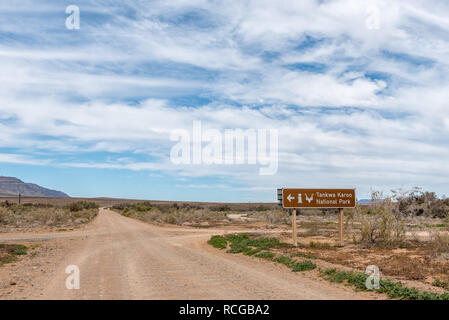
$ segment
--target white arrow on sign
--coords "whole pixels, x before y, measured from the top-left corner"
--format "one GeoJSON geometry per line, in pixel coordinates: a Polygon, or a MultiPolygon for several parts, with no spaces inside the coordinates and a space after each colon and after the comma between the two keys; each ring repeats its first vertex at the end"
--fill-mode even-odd
{"type": "Polygon", "coordinates": [[[290,202],[295,198],[291,196],[291,195],[290,193],[287,198],[287,200],[290,202]]]}

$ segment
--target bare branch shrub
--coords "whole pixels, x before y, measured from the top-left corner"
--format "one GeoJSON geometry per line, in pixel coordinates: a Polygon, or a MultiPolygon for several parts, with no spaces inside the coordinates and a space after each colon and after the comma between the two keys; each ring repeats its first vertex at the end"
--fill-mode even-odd
{"type": "Polygon", "coordinates": [[[385,198],[381,192],[372,192],[372,198],[373,204],[367,208],[361,208],[359,205],[356,209],[356,218],[361,222],[361,235],[360,242],[368,245],[379,244],[392,245],[400,243],[405,239],[405,221],[404,219],[396,208],[396,204],[389,198],[385,198]]]}
{"type": "Polygon", "coordinates": [[[441,231],[433,230],[430,235],[430,241],[431,253],[433,256],[437,256],[442,254],[447,256],[449,253],[449,233],[444,231],[441,231]]]}
{"type": "Polygon", "coordinates": [[[397,201],[399,212],[405,216],[424,216],[436,218],[444,218],[448,216],[449,210],[449,199],[439,199],[434,192],[423,192],[421,188],[416,187],[411,190],[392,190],[394,200],[397,201]]]}
{"type": "Polygon", "coordinates": [[[273,224],[290,224],[291,222],[291,218],[289,217],[289,213],[285,210],[279,209],[278,210],[274,210],[256,211],[248,213],[248,217],[253,217],[258,219],[259,220],[273,224]]]}

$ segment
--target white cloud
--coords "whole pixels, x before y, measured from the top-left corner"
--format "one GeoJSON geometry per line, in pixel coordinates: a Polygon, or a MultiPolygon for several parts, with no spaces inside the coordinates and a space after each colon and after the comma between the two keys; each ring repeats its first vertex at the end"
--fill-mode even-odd
{"type": "Polygon", "coordinates": [[[330,180],[367,187],[371,185],[428,184],[443,192],[448,179],[447,171],[449,120],[449,35],[449,6],[441,1],[346,1],[238,1],[227,3],[179,0],[146,2],[99,1],[92,5],[81,3],[81,28],[79,33],[66,33],[53,3],[48,2],[37,8],[27,1],[22,8],[13,8],[12,2],[3,2],[0,7],[11,14],[0,23],[0,29],[13,35],[0,46],[0,135],[0,150],[14,148],[14,154],[1,153],[0,162],[95,168],[162,171],[166,174],[194,177],[212,176],[266,190],[274,184],[320,183],[330,180]],[[276,128],[280,130],[280,167],[277,177],[256,177],[257,168],[248,166],[173,166],[168,160],[170,147],[169,134],[173,128],[191,129],[192,120],[202,120],[204,125],[222,130],[226,128],[276,128]],[[367,6],[377,5],[380,11],[380,30],[366,29],[367,6]],[[85,160],[83,154],[107,151],[118,156],[114,159],[85,160]],[[206,102],[195,102],[192,108],[177,98],[205,98],[206,102]],[[97,22],[83,16],[83,11],[101,15],[97,22]],[[29,14],[32,21],[18,21],[21,11],[29,14]],[[51,19],[38,18],[43,13],[52,14],[51,19]],[[301,68],[301,64],[311,65],[313,69],[301,68]],[[53,153],[52,160],[40,160],[53,153]],[[313,66],[324,66],[318,72],[313,66]]]}

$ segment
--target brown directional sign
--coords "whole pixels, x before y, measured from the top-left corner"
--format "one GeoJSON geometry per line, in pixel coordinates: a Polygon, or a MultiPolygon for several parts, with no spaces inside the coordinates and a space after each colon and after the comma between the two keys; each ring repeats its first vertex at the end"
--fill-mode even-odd
{"type": "Polygon", "coordinates": [[[356,203],[355,189],[311,189],[289,188],[284,188],[278,191],[278,196],[283,198],[278,200],[282,201],[283,208],[351,208],[355,207],[356,203]]]}

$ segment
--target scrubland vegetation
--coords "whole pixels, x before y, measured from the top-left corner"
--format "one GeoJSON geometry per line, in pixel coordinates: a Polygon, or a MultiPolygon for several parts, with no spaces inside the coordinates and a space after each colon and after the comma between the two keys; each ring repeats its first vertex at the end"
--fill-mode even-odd
{"type": "Polygon", "coordinates": [[[289,223],[289,215],[285,210],[277,209],[273,209],[260,205],[252,207],[240,209],[231,209],[227,204],[217,205],[194,205],[185,203],[180,205],[176,203],[170,204],[157,204],[146,201],[137,203],[125,203],[113,205],[111,209],[125,216],[139,219],[147,222],[166,223],[180,225],[192,225],[203,226],[226,222],[228,223],[232,220],[227,216],[230,214],[236,214],[255,220],[273,224],[284,225],[289,223]]]}
{"type": "Polygon", "coordinates": [[[90,222],[98,214],[98,207],[95,203],[84,201],[75,202],[61,207],[57,207],[49,204],[36,204],[26,203],[22,205],[14,204],[7,201],[0,203],[0,230],[5,232],[16,229],[29,228],[62,228],[73,227],[90,222]]]}
{"type": "Polygon", "coordinates": [[[393,196],[385,197],[381,192],[373,192],[372,197],[372,203],[368,206],[358,206],[354,212],[348,212],[348,222],[353,224],[351,226],[354,230],[354,222],[359,224],[360,235],[354,233],[353,238],[354,242],[359,242],[365,245],[380,245],[389,246],[402,244],[406,239],[406,234],[409,228],[415,228],[415,232],[419,227],[430,228],[434,225],[427,223],[437,218],[441,223],[434,224],[442,229],[443,233],[433,229],[433,239],[441,252],[441,246],[445,241],[444,231],[449,225],[449,199],[438,199],[433,192],[423,192],[417,189],[407,192],[403,192],[393,191],[393,196]]]}
{"type": "MultiPolygon", "coordinates": [[[[311,260],[317,259],[317,257],[309,252],[295,252],[296,248],[289,244],[282,242],[277,238],[271,238],[252,236],[246,233],[241,234],[215,235],[211,237],[208,243],[218,249],[226,249],[226,253],[235,254],[240,253],[284,265],[289,268],[294,272],[303,272],[317,269],[317,264],[311,260]]],[[[332,282],[340,283],[351,286],[356,290],[361,291],[367,291],[372,290],[376,292],[385,294],[392,299],[425,300],[449,300],[449,293],[439,293],[422,290],[405,285],[399,281],[395,281],[388,279],[379,279],[379,288],[367,289],[366,282],[369,275],[361,272],[347,271],[339,271],[335,268],[328,268],[326,269],[318,268],[318,276],[332,282]]],[[[433,286],[449,290],[449,283],[436,279],[432,284],[433,286]]],[[[322,249],[331,249],[330,247],[324,246],[318,246],[322,249]]],[[[312,242],[308,248],[317,248],[312,242]]],[[[307,248],[307,246],[300,246],[300,248],[307,248]]]]}
{"type": "Polygon", "coordinates": [[[226,219],[226,214],[229,210],[223,206],[208,208],[203,208],[199,206],[186,204],[179,206],[176,203],[163,205],[159,204],[153,204],[149,202],[140,202],[142,203],[126,204],[120,204],[112,206],[112,210],[118,212],[127,217],[135,218],[143,221],[150,222],[174,224],[180,225],[183,224],[191,224],[193,225],[202,222],[204,227],[210,223],[207,222],[218,221],[226,219]]]}
{"type": "MultiPolygon", "coordinates": [[[[387,279],[380,279],[379,284],[379,289],[371,289],[381,293],[385,293],[389,298],[394,299],[421,300],[449,300],[449,293],[435,293],[408,287],[399,282],[392,281],[387,279]]],[[[356,290],[365,291],[369,290],[366,286],[366,281],[369,276],[367,274],[356,272],[338,271],[334,268],[330,268],[325,270],[319,270],[320,276],[329,281],[339,283],[344,283],[353,286],[356,290]]]]}
{"type": "Polygon", "coordinates": [[[407,192],[394,192],[388,197],[378,192],[373,192],[371,203],[358,205],[355,209],[345,209],[345,247],[340,247],[338,243],[338,233],[337,212],[333,210],[299,210],[297,218],[298,232],[298,248],[286,243],[291,241],[291,217],[280,210],[255,210],[245,215],[259,221],[264,221],[270,224],[276,224],[280,232],[270,233],[270,238],[260,239],[243,235],[214,236],[208,243],[218,248],[224,249],[229,253],[240,253],[283,264],[294,270],[302,270],[299,263],[309,265],[308,261],[318,266],[320,262],[343,267],[339,272],[338,268],[320,270],[319,276],[328,280],[353,286],[356,290],[366,290],[365,281],[368,276],[364,272],[368,265],[378,266],[382,276],[378,293],[385,293],[389,298],[431,300],[449,299],[449,290],[449,199],[438,199],[434,193],[414,189],[407,192]],[[272,244],[269,248],[263,248],[254,244],[267,241],[272,244]],[[418,289],[413,286],[418,283],[418,289]]]}
{"type": "Polygon", "coordinates": [[[251,211],[247,213],[247,217],[254,218],[261,221],[266,222],[273,224],[289,224],[291,223],[291,219],[287,211],[282,209],[278,209],[276,210],[264,208],[263,206],[259,206],[255,211],[251,211]]]}

